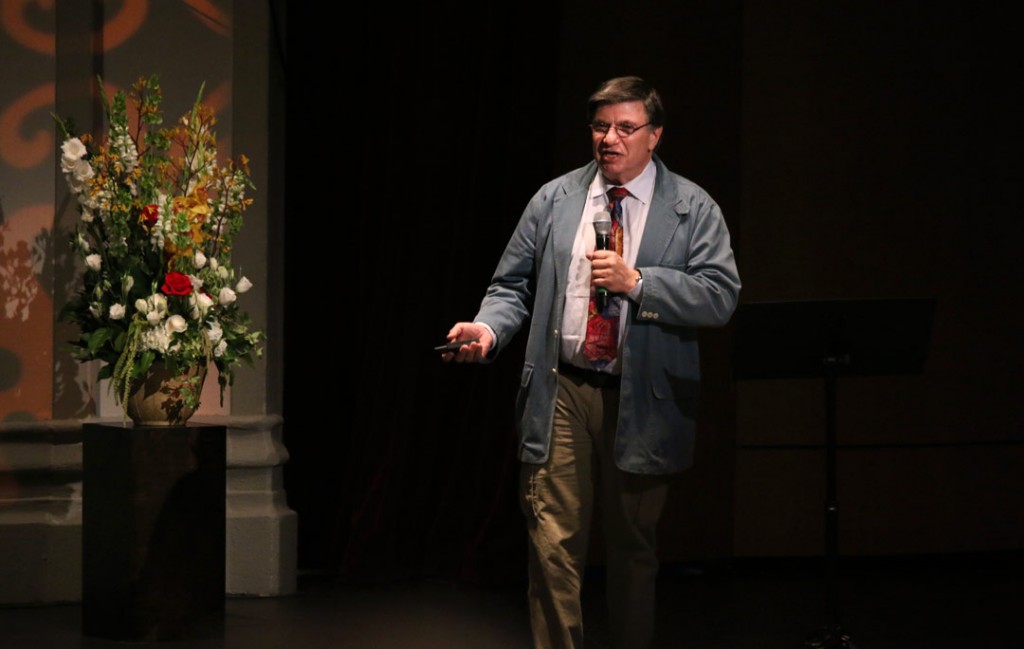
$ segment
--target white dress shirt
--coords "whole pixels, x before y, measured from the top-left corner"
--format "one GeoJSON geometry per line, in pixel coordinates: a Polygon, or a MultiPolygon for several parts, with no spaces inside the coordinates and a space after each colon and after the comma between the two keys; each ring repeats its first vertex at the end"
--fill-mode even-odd
{"type": "MultiPolygon", "coordinates": [[[[565,306],[562,323],[561,359],[579,367],[594,369],[583,356],[582,349],[586,334],[589,303],[592,292],[590,284],[591,264],[584,254],[595,249],[596,237],[593,225],[594,215],[608,209],[607,191],[613,186],[607,183],[599,172],[590,187],[576,236],[570,263],[565,306]]],[[[631,193],[622,200],[623,259],[630,267],[634,266],[654,191],[656,172],[656,165],[651,160],[640,175],[623,186],[631,193]]],[[[628,318],[619,317],[619,342],[624,339],[628,318]]],[[[620,370],[618,357],[603,370],[617,375],[620,370]]],[[[643,287],[639,283],[627,297],[639,302],[643,287]]]]}

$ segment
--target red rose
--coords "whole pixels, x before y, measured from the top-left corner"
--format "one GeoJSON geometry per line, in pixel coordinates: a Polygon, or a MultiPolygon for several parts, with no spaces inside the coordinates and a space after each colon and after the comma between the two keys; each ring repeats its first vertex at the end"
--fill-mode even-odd
{"type": "Polygon", "coordinates": [[[164,283],[161,289],[164,294],[171,296],[186,296],[191,294],[193,289],[191,281],[188,276],[176,271],[171,271],[166,274],[164,283]]]}
{"type": "Polygon", "coordinates": [[[158,207],[154,204],[150,204],[143,207],[140,219],[141,222],[148,227],[152,227],[158,220],[158,207]]]}

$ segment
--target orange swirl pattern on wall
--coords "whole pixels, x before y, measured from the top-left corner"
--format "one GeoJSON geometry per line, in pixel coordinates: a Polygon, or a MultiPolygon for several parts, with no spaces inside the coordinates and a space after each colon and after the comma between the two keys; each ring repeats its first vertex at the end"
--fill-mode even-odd
{"type": "Polygon", "coordinates": [[[43,123],[51,128],[47,129],[41,128],[32,134],[22,134],[22,126],[34,112],[45,108],[51,111],[55,100],[55,84],[49,83],[28,92],[17,99],[0,113],[0,161],[17,168],[26,169],[40,164],[53,152],[54,142],[54,131],[51,120],[43,123]]]}
{"type": "MultiPolygon", "coordinates": [[[[30,21],[31,6],[37,7],[45,12],[54,11],[55,0],[0,0],[0,25],[12,39],[30,49],[48,55],[55,55],[55,35],[35,27],[30,21]]],[[[149,0],[133,0],[123,2],[120,10],[105,23],[103,29],[103,39],[104,49],[108,51],[118,47],[137,31],[144,21],[149,10],[149,0]]]]}
{"type": "MultiPolygon", "coordinates": [[[[53,276],[55,260],[50,258],[59,242],[54,240],[55,196],[53,179],[60,153],[51,113],[55,110],[56,86],[53,76],[57,34],[57,0],[0,0],[0,60],[4,69],[0,106],[0,421],[48,420],[54,416],[59,400],[61,416],[93,409],[91,388],[55,361],[53,282],[62,278],[53,276]]],[[[171,79],[192,65],[185,60],[207,59],[211,62],[204,100],[218,113],[230,109],[231,81],[220,81],[231,68],[224,57],[224,42],[230,43],[232,28],[232,4],[223,0],[186,0],[157,3],[146,0],[105,0],[102,4],[102,53],[119,49],[113,60],[152,61],[154,70],[171,79]],[[154,37],[192,32],[189,56],[168,58],[141,38],[144,32],[154,37]]],[[[230,155],[230,140],[219,141],[218,155],[230,155]]],[[[18,486],[5,481],[0,465],[0,493],[18,486]]],[[[120,88],[105,82],[108,98],[120,88]]]]}

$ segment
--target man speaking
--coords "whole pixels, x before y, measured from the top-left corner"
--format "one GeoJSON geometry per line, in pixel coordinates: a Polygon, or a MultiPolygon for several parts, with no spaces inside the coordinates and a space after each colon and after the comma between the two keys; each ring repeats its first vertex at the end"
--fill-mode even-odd
{"type": "Polygon", "coordinates": [[[535,648],[584,648],[584,633],[580,599],[591,519],[599,500],[607,549],[607,606],[614,648],[651,648],[654,635],[654,600],[658,565],[655,536],[671,476],[692,465],[700,377],[696,327],[724,326],[736,308],[741,285],[726,224],[717,203],[698,185],[670,171],[655,154],[664,129],[664,111],[659,93],[640,77],[620,77],[604,82],[587,101],[594,161],[543,185],[529,202],[507,244],[479,310],[471,322],[458,322],[449,330],[448,341],[469,341],[441,359],[458,362],[491,362],[530,316],[529,333],[516,408],[521,467],[520,500],[529,533],[529,609],[535,648]]]}

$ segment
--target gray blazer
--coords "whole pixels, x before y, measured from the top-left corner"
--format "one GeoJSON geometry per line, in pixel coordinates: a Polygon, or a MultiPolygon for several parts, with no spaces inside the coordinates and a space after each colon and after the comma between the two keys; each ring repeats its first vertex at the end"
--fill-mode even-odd
{"type": "MultiPolygon", "coordinates": [[[[700,373],[696,327],[726,325],[736,307],[741,286],[726,224],[717,204],[701,187],[671,171],[655,156],[657,171],[654,194],[635,265],[643,275],[643,297],[639,306],[627,299],[629,319],[622,344],[620,402],[615,447],[616,464],[626,472],[666,475],[692,466],[700,373]]],[[[557,387],[561,325],[572,248],[589,187],[599,168],[593,162],[545,184],[530,200],[498,264],[475,321],[490,324],[498,338],[487,362],[491,362],[532,314],[516,408],[520,461],[541,464],[548,458],[557,387]]]]}

